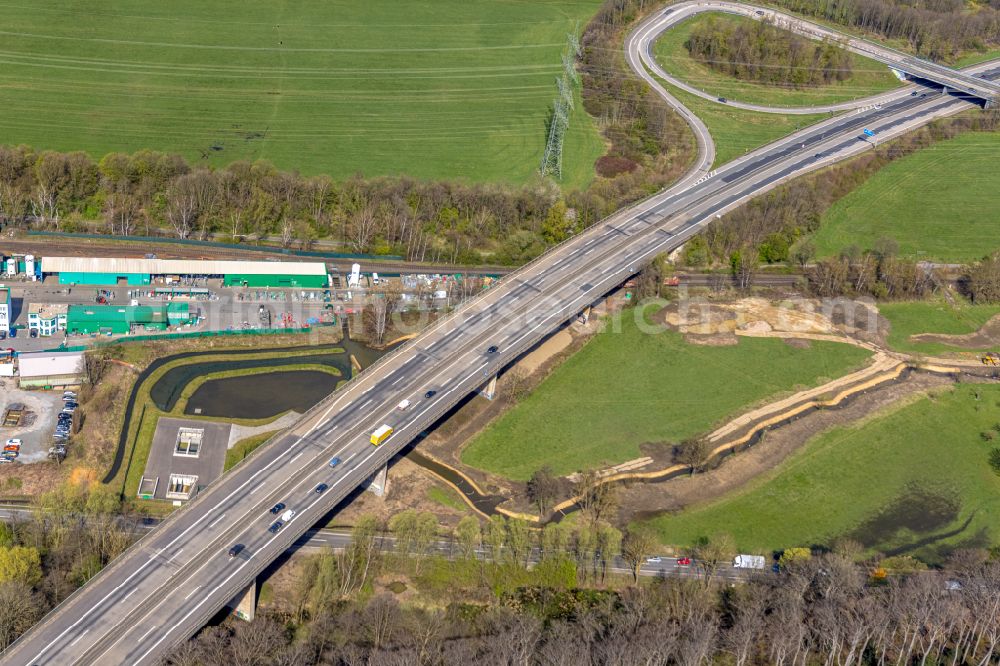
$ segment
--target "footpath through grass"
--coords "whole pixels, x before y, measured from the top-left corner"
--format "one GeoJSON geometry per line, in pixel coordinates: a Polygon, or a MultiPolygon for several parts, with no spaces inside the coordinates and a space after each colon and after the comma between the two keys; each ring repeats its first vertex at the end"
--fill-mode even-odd
{"type": "Polygon", "coordinates": [[[960,351],[975,351],[935,342],[910,342],[909,336],[926,333],[935,334],[960,335],[975,332],[1000,311],[1000,305],[971,305],[964,303],[954,305],[942,300],[887,303],[879,304],[879,313],[889,321],[891,327],[887,342],[891,348],[899,351],[923,354],[960,351]]]}
{"type": "Polygon", "coordinates": [[[899,87],[901,83],[884,65],[856,54],[851,54],[852,75],[846,80],[824,85],[795,88],[744,81],[717,71],[693,59],[684,45],[695,28],[711,20],[736,24],[750,24],[752,20],[741,16],[712,12],[697,15],[686,20],[664,33],[654,45],[654,56],[665,70],[688,84],[714,96],[747,103],[781,107],[803,107],[836,103],[867,97],[899,87]]]}
{"type": "Polygon", "coordinates": [[[615,332],[611,325],[555,371],[525,399],[474,439],[462,453],[462,462],[508,478],[524,480],[543,465],[550,465],[557,474],[614,464],[640,457],[640,443],[677,442],[710,430],[713,425],[763,399],[804,385],[813,386],[862,365],[868,353],[848,345],[814,342],[809,349],[794,348],[777,339],[741,338],[738,345],[724,347],[692,346],[673,330],[651,335],[640,331],[630,311],[624,312],[621,332],[615,332]]]}
{"type": "Polygon", "coordinates": [[[852,243],[863,249],[871,249],[879,238],[887,236],[898,241],[901,256],[946,262],[964,262],[980,258],[1000,248],[1000,228],[996,214],[1000,208],[1000,171],[997,167],[997,156],[1000,152],[1000,132],[969,132],[955,138],[937,143],[887,165],[849,194],[833,204],[823,217],[815,242],[820,256],[835,255],[852,243]]]}
{"type": "MultiPolygon", "coordinates": [[[[522,182],[534,176],[545,144],[547,119],[569,32],[587,23],[601,0],[438,0],[422,2],[331,0],[304,3],[275,0],[170,0],[124,0],[118,3],[38,1],[0,5],[4,47],[4,80],[0,142],[61,150],[84,150],[94,154],[150,148],[181,153],[192,161],[218,165],[241,159],[267,158],[283,168],[340,177],[404,173],[413,177],[522,182]]],[[[604,151],[600,136],[578,102],[565,140],[564,167],[566,184],[581,186],[591,179],[593,162],[604,151]]]]}
{"type": "MultiPolygon", "coordinates": [[[[982,432],[1000,437],[994,428],[1000,420],[1000,385],[956,385],[934,398],[922,397],[906,406],[851,427],[838,428],[814,438],[770,475],[744,490],[713,503],[649,521],[665,543],[690,546],[700,537],[725,532],[732,534],[742,552],[763,553],[794,546],[830,545],[836,537],[846,536],[887,554],[910,554],[935,563],[954,547],[986,547],[1000,543],[1000,527],[995,518],[1000,510],[1000,479],[987,464],[990,450],[999,444],[985,441],[982,432]]],[[[739,465],[738,457],[724,464],[739,465]]]]}

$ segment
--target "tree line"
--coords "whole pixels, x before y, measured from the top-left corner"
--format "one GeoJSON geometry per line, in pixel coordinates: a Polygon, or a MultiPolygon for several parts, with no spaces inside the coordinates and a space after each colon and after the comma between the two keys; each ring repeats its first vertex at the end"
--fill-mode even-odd
{"type": "Polygon", "coordinates": [[[903,41],[918,55],[935,60],[950,60],[967,50],[982,50],[1000,45],[1000,0],[967,4],[964,0],[925,0],[917,2],[910,0],[777,0],[776,5],[803,15],[824,19],[873,33],[884,38],[903,41]]]}
{"type": "MultiPolygon", "coordinates": [[[[1000,646],[1000,562],[979,550],[957,550],[942,571],[916,570],[887,576],[883,570],[856,564],[860,546],[844,541],[829,552],[813,555],[806,548],[786,551],[777,574],[758,572],[735,584],[716,584],[717,579],[662,576],[642,585],[591,579],[580,585],[572,555],[559,554],[542,534],[541,559],[529,572],[517,559],[531,543],[515,524],[489,523],[481,532],[476,518],[466,518],[456,529],[460,543],[450,558],[436,555],[412,556],[434,537],[431,522],[414,513],[395,520],[411,554],[405,558],[378,551],[373,517],[355,529],[355,542],[343,553],[330,552],[307,559],[286,603],[252,622],[232,621],[203,630],[198,637],[177,647],[164,662],[172,666],[408,664],[612,665],[729,663],[744,666],[771,664],[995,664],[1000,646]],[[476,549],[491,550],[491,540],[511,542],[509,559],[499,564],[477,556],[476,549]],[[402,603],[393,595],[414,586],[429,602],[402,603]],[[379,572],[392,583],[376,593],[370,583],[379,572]]],[[[614,535],[597,537],[603,549],[614,535]]],[[[623,541],[620,552],[628,554],[633,546],[623,541]]],[[[716,557],[705,545],[705,557],[716,557]]]]}
{"type": "Polygon", "coordinates": [[[620,54],[620,41],[627,24],[646,8],[647,0],[607,0],[583,32],[580,62],[585,107],[596,119],[612,149],[596,165],[598,176],[586,190],[562,193],[554,182],[539,178],[526,185],[478,184],[456,181],[425,182],[406,177],[355,177],[342,181],[278,170],[267,161],[239,161],[217,169],[190,163],[179,155],[149,150],[110,153],[97,160],[82,152],[65,153],[22,146],[0,146],[0,222],[69,231],[89,231],[118,235],[166,235],[194,239],[220,237],[242,243],[276,239],[283,246],[309,247],[319,239],[331,239],[350,252],[402,255],[414,261],[519,265],[542,253],[546,247],[584,229],[622,207],[660,189],[676,179],[693,154],[693,141],[684,123],[665,103],[633,78],[620,54]]]}
{"type": "Polygon", "coordinates": [[[133,515],[122,515],[118,495],[101,487],[88,488],[84,485],[65,484],[40,496],[35,503],[35,511],[29,518],[10,523],[0,523],[0,650],[5,648],[55,606],[97,573],[138,538],[138,518],[133,515]]]}
{"type": "MultiPolygon", "coordinates": [[[[839,255],[814,262],[816,249],[809,237],[819,229],[823,214],[833,203],[853,190],[887,164],[933,144],[969,131],[995,131],[1000,125],[1000,112],[992,111],[939,120],[843,164],[827,168],[820,174],[798,178],[755,199],[708,225],[704,231],[687,243],[680,261],[690,267],[729,266],[744,286],[749,286],[761,264],[787,262],[805,268],[811,289],[819,296],[865,295],[881,298],[920,298],[933,288],[934,276],[915,261],[897,256],[898,246],[892,238],[882,238],[868,249],[853,245],[843,248],[839,255]]],[[[994,264],[988,259],[969,267],[963,282],[970,297],[979,301],[1000,302],[1000,289],[990,271],[994,264]]]]}
{"type": "Polygon", "coordinates": [[[817,43],[784,30],[780,30],[767,22],[738,22],[710,17],[693,29],[685,45],[691,57],[715,70],[740,79],[762,83],[798,87],[819,85],[848,79],[852,73],[850,53],[832,43],[817,43]]]}

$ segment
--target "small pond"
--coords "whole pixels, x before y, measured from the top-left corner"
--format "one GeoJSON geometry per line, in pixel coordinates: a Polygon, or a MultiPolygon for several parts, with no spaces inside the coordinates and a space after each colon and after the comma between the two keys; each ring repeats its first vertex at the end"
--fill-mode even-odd
{"type": "MultiPolygon", "coordinates": [[[[186,386],[193,380],[206,375],[237,370],[260,369],[262,373],[207,381],[191,395],[184,413],[226,418],[267,418],[289,410],[304,411],[331,393],[339,381],[350,379],[352,353],[365,368],[383,354],[351,340],[345,340],[341,343],[314,347],[309,353],[289,357],[241,359],[236,355],[231,358],[186,364],[168,370],[150,389],[150,396],[157,408],[168,412],[173,410],[186,386]],[[326,366],[339,372],[340,376],[315,370],[266,371],[272,368],[305,364],[326,366]]],[[[266,350],[246,350],[245,354],[260,353],[266,350]]],[[[286,351],[279,348],[276,353],[286,351]]]]}
{"type": "Polygon", "coordinates": [[[256,419],[271,417],[289,410],[304,412],[335,390],[337,383],[344,378],[316,370],[290,370],[211,380],[204,383],[191,395],[185,409],[186,414],[216,417],[256,419]]]}

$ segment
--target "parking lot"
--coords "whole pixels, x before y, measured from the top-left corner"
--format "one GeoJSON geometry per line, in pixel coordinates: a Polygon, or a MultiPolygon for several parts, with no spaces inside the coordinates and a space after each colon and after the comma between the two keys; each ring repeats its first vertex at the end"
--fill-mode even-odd
{"type": "Polygon", "coordinates": [[[20,424],[14,427],[0,427],[0,438],[4,441],[13,438],[22,440],[20,454],[16,460],[20,463],[31,463],[47,460],[49,448],[53,445],[52,436],[55,429],[57,415],[63,407],[62,391],[24,391],[17,388],[14,378],[5,378],[0,381],[0,420],[12,406],[23,405],[23,413],[20,424]]]}

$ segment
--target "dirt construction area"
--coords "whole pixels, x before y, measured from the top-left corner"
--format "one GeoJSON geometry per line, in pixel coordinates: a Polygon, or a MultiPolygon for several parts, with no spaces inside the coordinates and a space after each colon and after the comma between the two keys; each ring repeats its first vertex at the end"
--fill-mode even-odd
{"type": "Polygon", "coordinates": [[[11,421],[20,408],[16,427],[3,427],[4,421],[0,421],[0,437],[4,442],[8,439],[15,438],[23,440],[17,463],[39,462],[47,459],[48,450],[52,444],[52,436],[55,426],[56,416],[63,407],[62,392],[26,391],[16,388],[15,379],[7,378],[0,380],[0,419],[4,419],[12,409],[11,421]]]}

